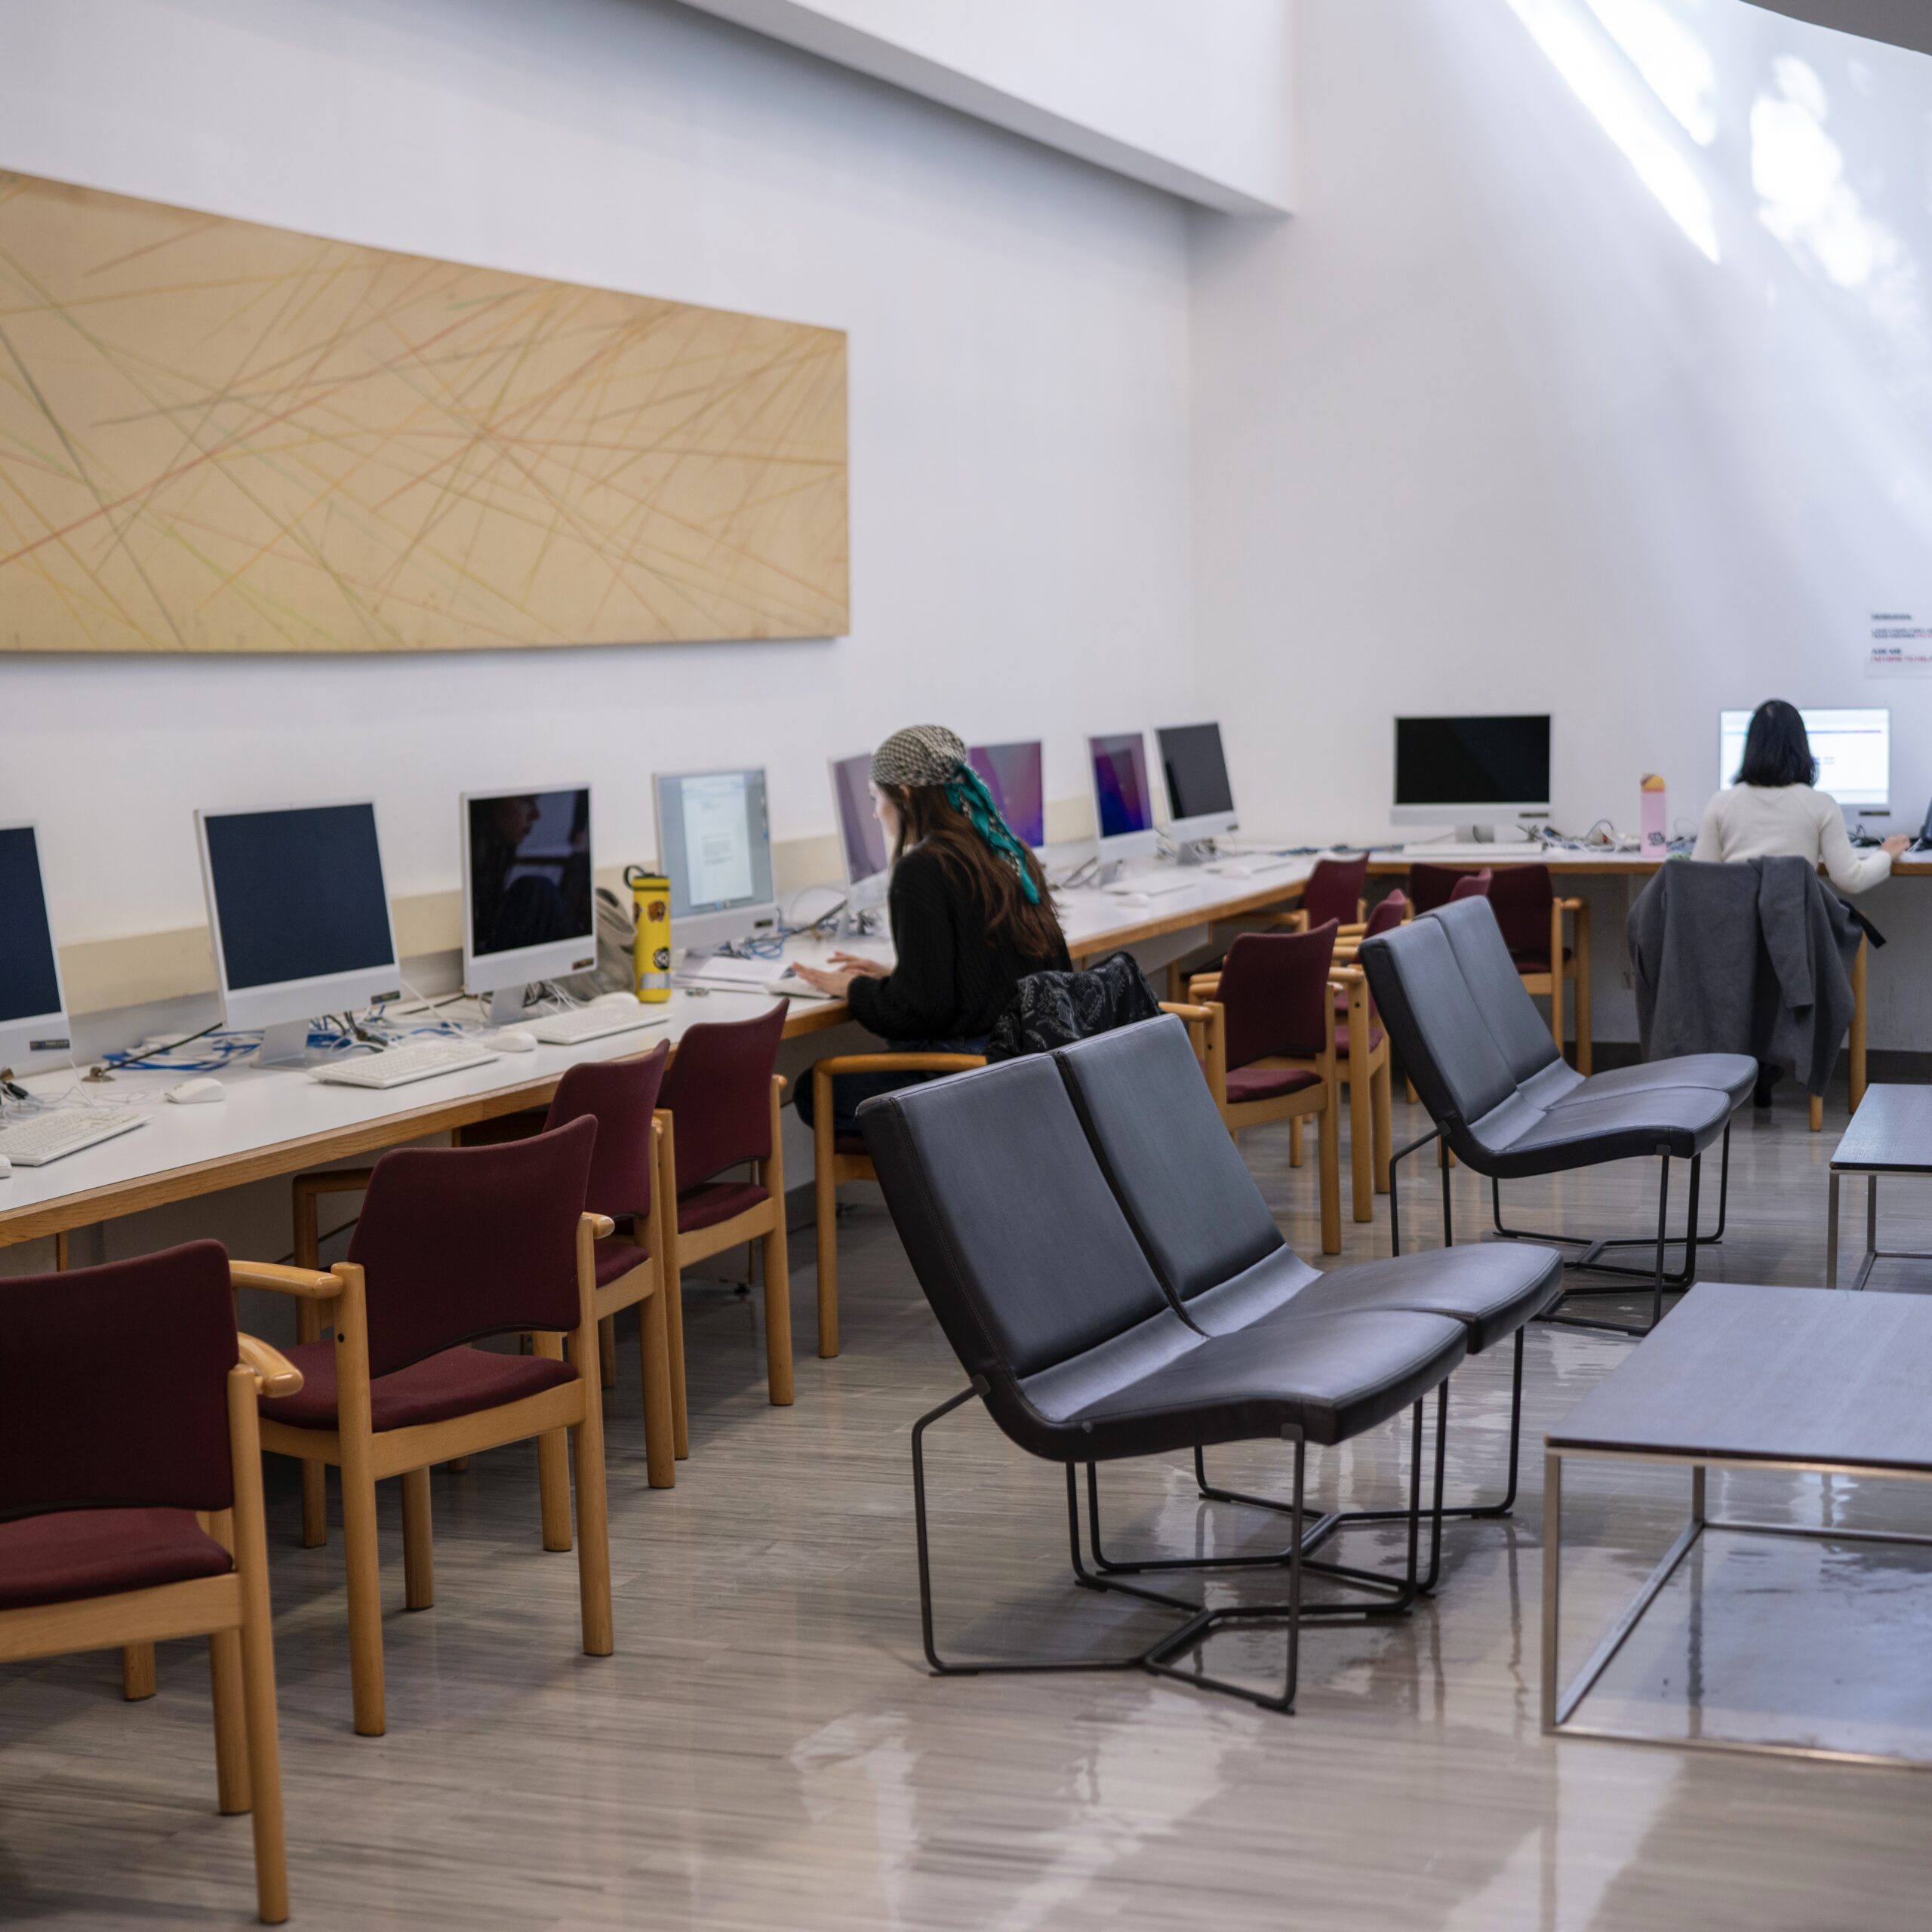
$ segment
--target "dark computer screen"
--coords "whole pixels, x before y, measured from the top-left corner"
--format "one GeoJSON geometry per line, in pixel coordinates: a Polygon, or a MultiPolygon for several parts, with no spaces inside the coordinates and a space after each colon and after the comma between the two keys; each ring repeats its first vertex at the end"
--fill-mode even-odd
{"type": "Polygon", "coordinates": [[[1550,802],[1550,718],[1546,715],[1396,718],[1395,804],[1398,807],[1460,804],[1540,805],[1550,802]]]}
{"type": "Polygon", "coordinates": [[[1170,806],[1177,821],[1232,812],[1233,801],[1218,724],[1161,728],[1157,734],[1170,806]]]}
{"type": "Polygon", "coordinates": [[[1146,768],[1143,738],[1139,732],[1089,739],[1089,746],[1094,777],[1100,835],[1103,838],[1145,832],[1152,829],[1154,821],[1146,768]]]}
{"type": "Polygon", "coordinates": [[[1010,829],[1021,843],[1035,849],[1045,844],[1042,746],[1037,740],[969,748],[968,756],[971,765],[986,783],[1010,829]]]}
{"type": "Polygon", "coordinates": [[[236,990],[379,968],[394,963],[388,908],[373,805],[361,804],[205,816],[204,829],[228,986],[236,990]]]}
{"type": "Polygon", "coordinates": [[[842,847],[849,883],[855,884],[886,872],[890,863],[884,829],[874,812],[869,780],[871,755],[863,754],[834,761],[832,772],[842,847]]]}
{"type": "Polygon", "coordinates": [[[590,795],[588,789],[472,797],[467,801],[472,954],[478,958],[564,940],[595,941],[595,928],[590,832],[590,795]]]}
{"type": "Polygon", "coordinates": [[[40,1017],[58,1013],[61,1004],[53,941],[33,829],[23,826],[0,830],[0,1023],[40,1017]]]}

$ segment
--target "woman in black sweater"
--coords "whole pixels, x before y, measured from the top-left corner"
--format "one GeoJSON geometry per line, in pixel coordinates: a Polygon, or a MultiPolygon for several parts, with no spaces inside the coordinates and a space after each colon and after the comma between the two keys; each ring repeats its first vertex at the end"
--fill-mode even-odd
{"type": "MultiPolygon", "coordinates": [[[[848,1001],[854,1019],[901,1051],[978,1053],[1020,980],[1038,971],[1072,970],[1066,944],[1038,861],[1011,833],[956,734],[940,726],[920,726],[897,732],[875,752],[871,772],[876,810],[894,854],[888,903],[897,961],[891,968],[854,955],[834,954],[832,969],[795,968],[814,987],[848,1001]]],[[[856,1108],[864,1098],[918,1081],[923,1075],[841,1076],[834,1084],[836,1131],[857,1132],[856,1108]]],[[[810,1081],[799,1086],[798,1111],[811,1119],[810,1081]]]]}

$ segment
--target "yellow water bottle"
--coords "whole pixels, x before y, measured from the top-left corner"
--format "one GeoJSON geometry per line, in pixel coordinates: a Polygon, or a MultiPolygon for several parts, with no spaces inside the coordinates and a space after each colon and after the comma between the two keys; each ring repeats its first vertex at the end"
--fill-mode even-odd
{"type": "Polygon", "coordinates": [[[634,991],[639,1001],[663,1004],[670,998],[672,952],[669,903],[670,883],[666,875],[633,866],[627,868],[624,878],[632,894],[634,915],[634,991]]]}

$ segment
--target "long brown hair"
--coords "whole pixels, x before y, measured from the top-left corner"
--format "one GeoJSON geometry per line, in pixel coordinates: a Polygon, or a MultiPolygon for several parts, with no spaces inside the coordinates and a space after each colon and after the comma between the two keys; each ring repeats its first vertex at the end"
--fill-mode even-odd
{"type": "Polygon", "coordinates": [[[898,815],[898,835],[894,863],[915,846],[929,850],[949,872],[966,884],[984,919],[989,939],[1007,943],[1023,959],[1054,958],[1065,942],[1044,873],[1032,850],[1023,850],[1020,860],[1039,891],[1038,903],[1029,902],[1012,869],[985,843],[968,817],[950,804],[943,786],[880,786],[898,815]]]}

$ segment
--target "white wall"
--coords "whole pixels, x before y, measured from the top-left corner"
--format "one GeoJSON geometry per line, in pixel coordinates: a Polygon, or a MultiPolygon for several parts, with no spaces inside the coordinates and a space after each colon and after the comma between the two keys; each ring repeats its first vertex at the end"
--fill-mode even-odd
{"type": "MultiPolygon", "coordinates": [[[[1360,841],[1387,832],[1394,712],[1547,709],[1556,715],[1555,817],[1580,832],[1601,814],[1634,829],[1641,773],[1666,775],[1674,816],[1693,821],[1715,783],[1717,711],[1778,694],[1802,704],[1892,704],[1895,808],[1915,830],[1932,789],[1932,681],[1878,685],[1861,675],[1861,618],[1872,608],[1932,605],[1932,355],[1924,270],[1932,247],[1925,128],[1932,109],[1932,63],[1726,0],[1303,0],[1297,51],[1300,214],[1292,223],[1200,223],[1195,308],[1196,635],[1224,710],[1254,823],[1360,841]]],[[[1875,962],[1874,1044],[1932,1048],[1923,961],[1932,942],[1932,893],[1903,881],[1880,889],[1871,909],[1900,943],[1875,962]]],[[[1599,971],[1599,1023],[1633,1031],[1615,971],[1599,971]]],[[[1599,958],[1613,968],[1623,903],[1613,891],[1597,907],[1599,958]]]]}
{"type": "Polygon", "coordinates": [[[914,720],[944,718],[968,734],[1044,734],[1052,794],[1078,792],[1084,731],[1172,709],[1189,688],[1188,263],[1184,210],[1170,198],[660,0],[0,0],[0,166],[371,244],[831,325],[849,331],[854,629],[836,641],[380,658],[266,660],[0,658],[0,818],[29,811],[43,823],[56,923],[67,942],[198,924],[202,914],[189,817],[195,804],[376,794],[398,895],[453,886],[461,787],[585,771],[600,789],[600,857],[616,862],[649,851],[653,767],[741,760],[768,764],[778,838],[830,830],[825,760],[914,720]]]}
{"type": "Polygon", "coordinates": [[[1286,110],[1294,0],[700,0],[685,2],[1211,208],[1243,214],[1284,213],[1293,205],[1291,122],[1286,110]]]}

